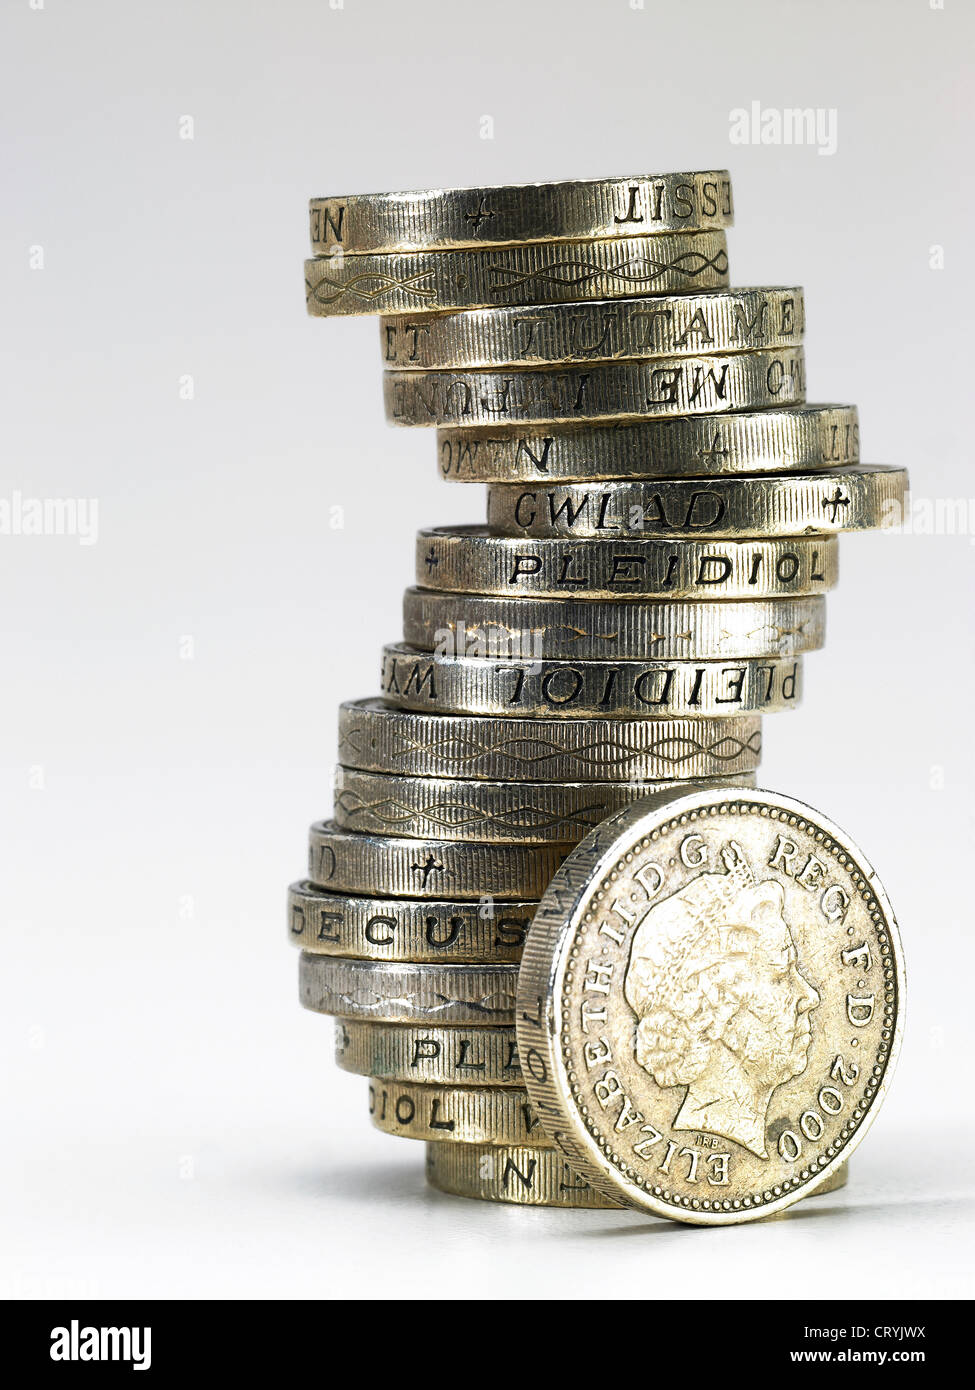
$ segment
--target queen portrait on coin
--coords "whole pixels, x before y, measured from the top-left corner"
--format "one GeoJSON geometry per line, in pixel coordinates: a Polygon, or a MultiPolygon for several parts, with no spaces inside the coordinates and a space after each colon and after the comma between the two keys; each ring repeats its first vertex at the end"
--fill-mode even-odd
{"type": "Polygon", "coordinates": [[[820,994],[801,972],[795,942],[786,918],[782,884],[772,879],[757,881],[739,845],[731,840],[721,851],[725,873],[705,872],[648,909],[633,938],[624,987],[625,999],[637,1018],[635,1058],[659,1086],[687,1088],[672,1128],[721,1135],[765,1160],[767,1113],[774,1089],[805,1072],[811,1039],[810,1014],[820,1002],[820,994]]]}

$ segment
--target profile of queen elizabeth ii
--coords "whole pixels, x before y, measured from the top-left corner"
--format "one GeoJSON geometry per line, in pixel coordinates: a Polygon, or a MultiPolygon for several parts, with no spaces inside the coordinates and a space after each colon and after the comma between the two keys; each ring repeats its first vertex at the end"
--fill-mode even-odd
{"type": "Polygon", "coordinates": [[[721,849],[725,873],[704,872],[647,910],[633,938],[624,984],[624,997],[637,1018],[635,1058],[660,1087],[687,1087],[673,1127],[716,1134],[735,1141],[760,1158],[768,1158],[765,1129],[773,1090],[805,1071],[811,1038],[809,1014],[820,1003],[820,995],[800,971],[795,943],[784,915],[785,900],[782,885],[773,880],[756,881],[740,846],[732,840],[721,849]]]}

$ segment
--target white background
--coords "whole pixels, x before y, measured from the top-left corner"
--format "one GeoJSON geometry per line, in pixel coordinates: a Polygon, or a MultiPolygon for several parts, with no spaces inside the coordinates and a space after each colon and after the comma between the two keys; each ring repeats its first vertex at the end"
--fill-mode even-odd
{"type": "Polygon", "coordinates": [[[853,834],[877,867],[900,916],[913,989],[900,1073],[843,1191],[761,1224],[704,1233],[630,1214],[536,1211],[463,1202],[424,1189],[421,1147],[373,1133],[366,1119],[366,1082],[333,1068],[330,1021],[299,1009],[283,910],[284,886],[303,871],[306,824],[329,813],[337,702],[376,691],[379,646],[397,636],[417,526],[481,519],[484,493],[439,482],[431,433],[390,430],[382,421],[377,324],[369,320],[308,321],[301,291],[311,194],[730,167],[738,216],[730,247],[733,283],[805,285],[809,398],[859,403],[866,461],[908,464],[918,498],[975,496],[971,475],[973,9],[957,0],[758,0],[750,4],[553,0],[346,0],[342,10],[309,1],[7,1],[2,12],[1,494],[98,498],[99,539],[0,537],[3,999],[0,1291],[8,1295],[622,1297],[956,1296],[970,1293],[973,1179],[971,823],[972,535],[847,537],[825,651],[809,659],[804,708],[767,722],[761,783],[809,801],[853,834]],[[729,144],[729,112],[752,103],[836,108],[838,151],[729,144]]]}

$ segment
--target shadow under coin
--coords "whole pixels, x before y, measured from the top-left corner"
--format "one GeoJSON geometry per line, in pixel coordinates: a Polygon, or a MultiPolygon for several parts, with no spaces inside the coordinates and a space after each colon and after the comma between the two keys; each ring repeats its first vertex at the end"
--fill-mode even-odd
{"type": "Polygon", "coordinates": [[[408,1202],[413,1204],[427,1191],[422,1165],[404,1164],[363,1164],[359,1165],[329,1166],[318,1169],[301,1169],[284,1176],[292,1190],[316,1198],[336,1198],[368,1200],[372,1204],[399,1206],[408,1202]]]}
{"type": "Polygon", "coordinates": [[[631,1219],[627,1224],[585,1230],[582,1234],[587,1238],[605,1239],[620,1236],[645,1237],[650,1234],[668,1231],[672,1233],[726,1230],[739,1230],[744,1226],[751,1226],[828,1220],[849,1222],[867,1217],[872,1221],[903,1217],[906,1207],[921,1213],[926,1208],[938,1207],[947,1215],[957,1217],[972,1210],[973,1200],[967,1197],[946,1198],[937,1196],[919,1196],[903,1200],[890,1200],[855,1196],[851,1193],[847,1201],[830,1203],[817,1200],[814,1194],[783,1211],[765,1216],[754,1221],[714,1226],[707,1226],[647,1216],[635,1210],[628,1214],[631,1219]]]}

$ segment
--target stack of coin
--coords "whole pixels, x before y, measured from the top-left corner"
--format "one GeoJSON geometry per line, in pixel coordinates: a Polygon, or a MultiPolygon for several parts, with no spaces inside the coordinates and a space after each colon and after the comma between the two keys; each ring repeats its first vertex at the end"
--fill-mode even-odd
{"type": "Polygon", "coordinates": [[[313,199],[306,290],[311,315],[380,314],[386,414],[392,424],[436,426],[440,470],[445,480],[488,483],[487,526],[425,529],[417,538],[415,586],[405,591],[403,640],[384,648],[380,697],[342,705],[333,820],[312,826],[309,877],[290,889],[289,933],[301,949],[300,992],[305,1007],[336,1016],[338,1065],[369,1077],[369,1113],[381,1130],[428,1141],[428,1177],[436,1187],[476,1197],[571,1206],[616,1205],[568,1170],[530,1104],[516,1049],[514,999],[522,948],[536,905],[568,852],[609,815],[673,784],[752,785],[761,750],[761,714],[794,708],[801,695],[801,657],[824,643],[824,593],[837,582],[837,533],[895,522],[907,488],[904,470],[860,466],[856,408],[805,404],[803,293],[799,288],[729,289],[725,229],[733,220],[729,174],[717,171],[619,179],[313,199]]]}

